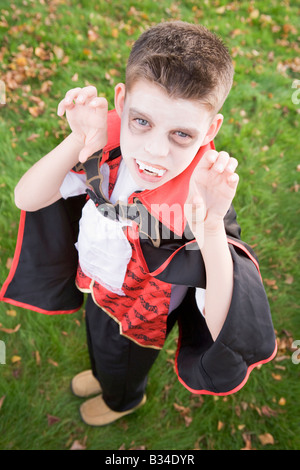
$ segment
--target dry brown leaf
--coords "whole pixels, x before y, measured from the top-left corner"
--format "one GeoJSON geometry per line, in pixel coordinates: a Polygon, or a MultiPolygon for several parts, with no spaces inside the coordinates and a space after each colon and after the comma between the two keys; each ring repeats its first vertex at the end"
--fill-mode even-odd
{"type": "Polygon", "coordinates": [[[36,363],[39,367],[41,363],[40,354],[38,350],[36,350],[35,353],[35,354],[36,363]]]}
{"type": "Polygon", "coordinates": [[[291,275],[286,275],[285,283],[289,285],[293,284],[294,280],[293,276],[291,275]]]}
{"type": "Polygon", "coordinates": [[[33,117],[37,117],[41,115],[44,111],[43,109],[37,106],[33,106],[28,108],[29,112],[33,117]]]}
{"type": "Polygon", "coordinates": [[[274,440],[273,436],[269,433],[265,433],[258,436],[258,437],[262,445],[268,445],[268,444],[272,445],[274,444],[274,440]]]}
{"type": "Polygon", "coordinates": [[[173,403],[174,408],[179,412],[181,416],[185,416],[190,413],[190,408],[182,406],[183,405],[178,405],[177,403],[173,403]]]}
{"type": "Polygon", "coordinates": [[[225,425],[222,421],[218,421],[218,423],[217,430],[220,431],[223,429],[225,425]]]}
{"type": "Polygon", "coordinates": [[[184,419],[186,427],[189,427],[193,420],[192,417],[186,416],[184,416],[184,419]]]}
{"type": "Polygon", "coordinates": [[[46,93],[50,91],[53,83],[51,80],[47,80],[43,82],[41,86],[40,93],[42,94],[46,93]]]}
{"type": "Polygon", "coordinates": [[[243,439],[245,443],[245,447],[244,447],[240,450],[252,450],[252,447],[251,438],[250,434],[249,434],[245,432],[245,433],[242,434],[243,439]]]}
{"type": "Polygon", "coordinates": [[[49,414],[47,414],[48,426],[51,426],[56,423],[60,421],[60,418],[49,414]]]}
{"type": "Polygon", "coordinates": [[[86,448],[86,447],[85,443],[82,444],[79,440],[75,440],[72,445],[70,449],[71,450],[85,450],[86,448]]]}
{"type": "Polygon", "coordinates": [[[58,363],[50,358],[48,358],[48,363],[53,365],[53,366],[57,367],[60,365],[58,363]]]}
{"type": "Polygon", "coordinates": [[[282,376],[280,374],[276,374],[272,372],[272,374],[271,374],[274,379],[275,380],[280,381],[282,380],[282,376]]]}
{"type": "Polygon", "coordinates": [[[0,327],[0,331],[10,334],[16,333],[20,328],[21,326],[21,324],[18,324],[15,328],[11,329],[12,328],[6,328],[0,327]]]}
{"type": "Polygon", "coordinates": [[[264,406],[263,405],[261,409],[262,415],[269,417],[276,416],[277,416],[277,412],[269,407],[270,406],[265,405],[264,406]]]}
{"type": "Polygon", "coordinates": [[[6,397],[5,395],[1,397],[0,400],[0,411],[1,409],[1,408],[6,397]]]}
{"type": "Polygon", "coordinates": [[[92,42],[95,42],[99,37],[98,33],[92,29],[89,29],[88,32],[88,40],[92,42]]]}
{"type": "Polygon", "coordinates": [[[29,141],[27,142],[34,141],[41,135],[35,133],[31,134],[26,140],[29,141]]]}
{"type": "Polygon", "coordinates": [[[56,59],[62,60],[64,57],[64,53],[63,49],[58,46],[54,45],[53,47],[53,51],[55,55],[58,58],[56,59]]]}
{"type": "Polygon", "coordinates": [[[13,262],[13,258],[8,258],[6,264],[6,268],[10,270],[13,262]]]}

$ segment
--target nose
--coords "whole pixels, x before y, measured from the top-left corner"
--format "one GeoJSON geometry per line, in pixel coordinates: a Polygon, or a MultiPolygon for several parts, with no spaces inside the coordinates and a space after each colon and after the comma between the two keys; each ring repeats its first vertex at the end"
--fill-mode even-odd
{"type": "Polygon", "coordinates": [[[167,139],[160,136],[155,138],[151,137],[145,144],[144,148],[145,152],[153,158],[157,158],[158,159],[167,157],[169,153],[169,143],[167,139]]]}

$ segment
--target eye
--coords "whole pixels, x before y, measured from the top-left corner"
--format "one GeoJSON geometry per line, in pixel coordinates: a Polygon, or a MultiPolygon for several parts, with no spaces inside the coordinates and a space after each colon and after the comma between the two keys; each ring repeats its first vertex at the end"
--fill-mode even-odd
{"type": "Polygon", "coordinates": [[[138,118],[134,119],[138,125],[145,127],[146,126],[149,124],[147,120],[141,118],[138,118]]]}
{"type": "Polygon", "coordinates": [[[192,139],[192,136],[182,131],[175,131],[173,135],[174,135],[174,139],[177,143],[182,145],[186,145],[190,143],[192,139]]]}
{"type": "Polygon", "coordinates": [[[192,137],[191,136],[185,133],[180,131],[176,131],[175,134],[180,137],[184,139],[188,138],[192,137]]]}

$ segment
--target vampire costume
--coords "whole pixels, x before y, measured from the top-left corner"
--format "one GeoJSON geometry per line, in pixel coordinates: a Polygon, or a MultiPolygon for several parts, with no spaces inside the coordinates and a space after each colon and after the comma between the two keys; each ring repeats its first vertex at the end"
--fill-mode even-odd
{"type": "MultiPolygon", "coordinates": [[[[127,187],[126,202],[121,197],[122,189],[112,198],[119,181],[129,182],[119,145],[120,121],[115,111],[110,111],[108,119],[109,138],[106,147],[89,158],[86,163],[77,165],[66,178],[61,199],[52,205],[31,213],[22,211],[16,248],[11,270],[0,292],[0,300],[44,314],[58,314],[75,312],[82,307],[84,293],[89,293],[88,304],[93,314],[88,315],[88,341],[94,374],[105,382],[105,373],[97,371],[96,362],[108,361],[109,368],[121,377],[123,372],[111,365],[118,362],[118,342],[133,345],[126,366],[132,368],[128,375],[134,381],[134,367],[138,376],[139,397],[124,404],[108,404],[114,409],[130,408],[134,400],[138,402],[145,384],[145,377],[175,322],[179,324],[179,337],[175,363],[179,381],[192,393],[222,395],[234,393],[244,385],[254,367],[271,360],[276,355],[276,344],[269,306],[262,282],[257,259],[251,248],[241,240],[235,212],[232,205],[224,220],[228,243],[234,266],[234,285],[231,303],[225,323],[216,340],[212,340],[202,313],[206,282],[205,269],[201,253],[184,217],[184,207],[191,175],[200,158],[213,144],[202,147],[189,167],[181,174],[157,189],[141,191],[137,188],[127,187]],[[99,344],[100,339],[111,335],[114,346],[99,347],[92,352],[93,334],[99,344]],[[79,181],[80,191],[70,191],[64,196],[65,187],[74,179],[79,181]],[[99,237],[90,240],[91,233],[99,237]],[[94,251],[88,250],[92,243],[94,251]],[[110,328],[105,326],[109,320],[110,328]]],[[[117,380],[113,387],[120,387],[117,380]]]]}

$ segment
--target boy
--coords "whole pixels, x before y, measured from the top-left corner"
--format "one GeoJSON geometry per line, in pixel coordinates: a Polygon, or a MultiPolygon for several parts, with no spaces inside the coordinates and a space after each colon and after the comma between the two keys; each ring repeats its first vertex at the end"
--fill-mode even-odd
{"type": "Polygon", "coordinates": [[[271,360],[277,349],[267,300],[260,278],[257,261],[250,248],[240,240],[240,231],[231,203],[238,185],[237,161],[226,152],[214,150],[213,141],[221,126],[223,117],[219,112],[232,86],[233,72],[230,56],[221,41],[203,27],[182,22],[171,22],[158,25],[143,33],[132,49],[126,72],[126,82],[115,87],[115,111],[108,112],[107,100],[98,96],[95,87],[71,89],[58,106],[58,116],[65,113],[72,132],[61,144],[39,161],[22,177],[15,190],[15,202],[22,211],[20,234],[12,270],[1,292],[0,299],[45,313],[67,313],[79,308],[83,299],[73,287],[77,258],[74,241],[78,252],[77,288],[88,295],[86,306],[87,338],[92,369],[79,374],[72,380],[72,390],[78,397],[95,395],[80,406],[81,417],[89,425],[102,426],[132,412],[146,402],[145,391],[147,375],[175,321],[179,322],[180,336],[176,358],[176,370],[183,385],[194,393],[225,395],[239,390],[245,383],[251,370],[258,364],[271,360]],[[80,219],[79,236],[75,227],[80,219]]]}

